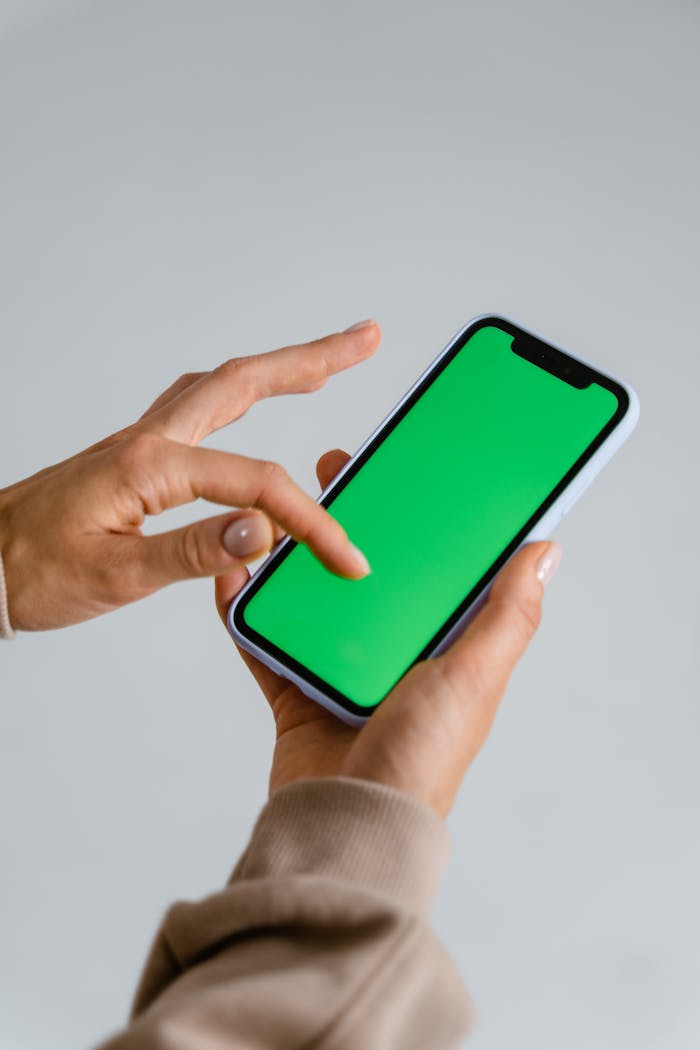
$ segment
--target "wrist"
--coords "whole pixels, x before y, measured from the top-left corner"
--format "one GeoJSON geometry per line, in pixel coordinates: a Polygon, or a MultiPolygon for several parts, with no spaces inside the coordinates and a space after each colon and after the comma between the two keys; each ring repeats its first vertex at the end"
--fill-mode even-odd
{"type": "Polygon", "coordinates": [[[0,639],[11,640],[14,636],[9,609],[9,599],[3,561],[3,550],[7,544],[9,531],[7,521],[5,493],[3,489],[0,493],[0,639]]]}
{"type": "Polygon", "coordinates": [[[9,533],[10,505],[11,501],[9,488],[0,489],[0,552],[6,544],[9,533]]]}
{"type": "Polygon", "coordinates": [[[17,544],[15,513],[15,500],[13,493],[14,486],[0,490],[0,638],[13,638],[17,625],[16,607],[17,601],[16,586],[17,578],[21,579],[25,574],[17,571],[17,552],[21,544],[17,544]]]}

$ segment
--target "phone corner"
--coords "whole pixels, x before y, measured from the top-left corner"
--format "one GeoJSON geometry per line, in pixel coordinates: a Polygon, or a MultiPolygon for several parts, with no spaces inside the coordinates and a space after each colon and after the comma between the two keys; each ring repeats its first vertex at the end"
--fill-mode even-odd
{"type": "Polygon", "coordinates": [[[367,716],[360,716],[351,714],[343,709],[343,713],[341,715],[338,711],[334,712],[338,718],[350,727],[357,731],[361,730],[368,722],[371,716],[369,713],[367,716]]]}
{"type": "Polygon", "coordinates": [[[640,418],[641,407],[639,397],[635,389],[626,381],[621,379],[617,376],[610,376],[617,390],[616,394],[618,402],[618,430],[621,440],[626,439],[633,432],[640,418]]]}
{"type": "Polygon", "coordinates": [[[350,727],[356,730],[361,729],[367,722],[371,716],[371,709],[367,715],[361,715],[350,711],[343,705],[322,691],[296,675],[289,675],[290,680],[296,684],[306,696],[350,727]]]}
{"type": "Polygon", "coordinates": [[[226,627],[233,640],[244,647],[246,647],[246,639],[242,634],[235,621],[235,615],[241,594],[239,593],[232,599],[227,608],[225,621],[226,627]]]}

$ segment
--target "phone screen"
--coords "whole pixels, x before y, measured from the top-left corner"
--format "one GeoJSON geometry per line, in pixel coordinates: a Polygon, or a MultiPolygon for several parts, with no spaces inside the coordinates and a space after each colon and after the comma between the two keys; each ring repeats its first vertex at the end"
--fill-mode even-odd
{"type": "Polygon", "coordinates": [[[349,710],[366,715],[449,626],[509,556],[532,525],[615,424],[622,410],[618,385],[590,369],[578,386],[513,351],[514,327],[488,323],[478,326],[434,370],[323,503],[369,560],[373,573],[360,581],[343,580],[324,568],[303,545],[289,544],[244,597],[236,611],[236,623],[257,644],[303,674],[349,710]]]}

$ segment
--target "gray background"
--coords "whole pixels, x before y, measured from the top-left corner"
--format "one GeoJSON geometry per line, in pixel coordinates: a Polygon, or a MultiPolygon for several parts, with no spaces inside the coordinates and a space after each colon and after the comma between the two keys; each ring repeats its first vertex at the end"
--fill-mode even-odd
{"type": "MultiPolygon", "coordinates": [[[[309,398],[269,401],[215,439],[217,446],[280,459],[312,491],[314,458],[328,446],[356,447],[463,320],[486,309],[504,311],[628,379],[639,391],[644,411],[638,432],[560,529],[566,559],[548,595],[544,628],[518,671],[491,740],[469,775],[450,821],[455,850],[434,917],[480,1008],[476,1050],[688,1049],[700,1044],[700,885],[698,729],[697,479],[700,8],[690,0],[557,2],[257,2],[120,0],[82,3],[0,3],[0,484],[9,483],[126,423],[181,372],[319,334],[375,314],[385,327],[378,357],[309,398]]],[[[154,926],[172,898],[204,894],[224,881],[264,797],[272,735],[271,718],[213,612],[208,582],[187,584],[99,621],[2,645],[0,725],[0,1043],[15,1050],[86,1046],[122,1023],[154,926]]]]}

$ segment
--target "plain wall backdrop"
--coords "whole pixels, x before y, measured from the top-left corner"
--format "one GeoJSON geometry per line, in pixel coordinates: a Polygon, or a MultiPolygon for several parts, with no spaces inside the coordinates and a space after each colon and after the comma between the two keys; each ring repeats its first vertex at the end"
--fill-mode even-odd
{"type": "MultiPolygon", "coordinates": [[[[129,422],[177,375],[377,316],[385,337],[378,356],[310,397],[268,401],[210,441],[218,447],[278,459],[312,492],[315,458],[328,447],[354,449],[464,320],[487,310],[505,312],[633,383],[643,402],[640,428],[559,530],[565,560],[547,595],[543,628],[513,681],[490,741],[469,774],[450,820],[454,853],[434,918],[478,1005],[474,1050],[687,1050],[700,1045],[700,918],[698,634],[698,244],[700,236],[700,6],[690,0],[615,0],[506,2],[131,0],[21,3],[0,3],[0,485],[8,484],[129,422]]],[[[18,1050],[87,1046],[123,1023],[137,975],[160,915],[174,898],[203,895],[225,881],[264,799],[273,732],[267,708],[214,614],[209,583],[198,581],[80,627],[0,643],[0,1045],[18,1050]]],[[[170,517],[168,525],[209,511],[199,506],[170,517]]],[[[396,527],[412,528],[408,505],[396,527]]],[[[414,494],[439,503],[439,491],[414,494]]]]}

